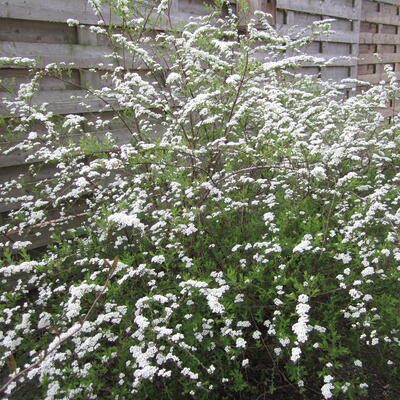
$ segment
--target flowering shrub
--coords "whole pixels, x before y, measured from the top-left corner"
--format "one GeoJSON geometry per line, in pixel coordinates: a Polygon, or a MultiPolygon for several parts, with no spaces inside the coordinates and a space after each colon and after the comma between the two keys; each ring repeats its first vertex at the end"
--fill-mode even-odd
{"type": "MultiPolygon", "coordinates": [[[[2,185],[3,201],[22,203],[1,229],[3,236],[18,230],[22,240],[4,244],[0,271],[2,284],[0,341],[3,390],[5,398],[26,398],[26,385],[32,381],[37,388],[28,395],[40,399],[199,399],[324,398],[356,399],[379,393],[394,399],[399,392],[399,232],[400,216],[399,119],[385,120],[378,110],[400,93],[390,70],[388,86],[380,85],[347,100],[342,94],[343,83],[329,83],[296,74],[296,66],[317,60],[295,51],[312,40],[312,35],[328,29],[325,23],[314,24],[312,32],[281,36],[269,24],[264,13],[241,34],[235,16],[215,13],[192,21],[181,29],[152,34],[155,25],[168,24],[168,3],[144,4],[135,10],[130,1],[109,0],[110,5],[122,21],[122,30],[102,24],[92,30],[108,36],[115,50],[110,60],[119,65],[105,72],[108,87],[89,90],[115,111],[114,119],[91,121],[83,115],[54,116],[45,105],[35,107],[30,100],[44,75],[62,79],[59,65],[34,70],[33,82],[21,86],[15,98],[7,103],[14,118],[9,126],[22,137],[16,148],[29,151],[35,159],[56,169],[55,178],[37,183],[29,191],[16,198],[15,190],[23,188],[23,177],[2,185]],[[53,244],[41,254],[27,253],[31,242],[24,237],[38,227],[52,231],[53,244]],[[130,132],[130,143],[117,147],[110,127],[118,121],[130,132]],[[86,128],[111,131],[96,139],[82,133],[86,128]],[[132,64],[146,66],[146,75],[129,70],[132,64]],[[79,207],[80,224],[69,225],[79,207]],[[46,129],[39,132],[32,129],[39,124],[46,129]]],[[[101,17],[101,1],[89,0],[101,17]]],[[[2,60],[7,63],[33,63],[28,60],[2,60]]]]}

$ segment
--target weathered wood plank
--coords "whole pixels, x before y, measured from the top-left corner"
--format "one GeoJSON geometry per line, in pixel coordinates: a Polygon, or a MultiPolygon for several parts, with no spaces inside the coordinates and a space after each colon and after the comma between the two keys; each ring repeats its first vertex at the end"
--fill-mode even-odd
{"type": "MultiPolygon", "coordinates": [[[[102,11],[100,16],[95,15],[93,10],[86,0],[0,0],[0,18],[18,19],[34,21],[38,21],[65,22],[69,19],[79,20],[80,24],[91,25],[98,25],[99,20],[103,19],[107,25],[110,22],[117,25],[121,25],[121,20],[110,12],[110,8],[105,5],[101,6],[102,11]]],[[[198,0],[194,3],[186,0],[187,6],[184,1],[180,1],[170,15],[171,19],[173,25],[181,23],[188,22],[189,17],[205,15],[208,12],[202,0],[198,0]]],[[[164,20],[158,21],[157,28],[164,29],[169,26],[169,18],[165,17],[164,20]]]]}
{"type": "Polygon", "coordinates": [[[77,33],[75,27],[70,27],[63,23],[59,23],[40,21],[12,20],[14,19],[0,19],[0,41],[28,42],[31,43],[68,43],[72,44],[77,43],[77,33]]]}
{"type": "Polygon", "coordinates": [[[382,110],[382,114],[386,117],[390,117],[396,115],[398,115],[400,112],[400,105],[395,105],[395,107],[389,107],[384,110],[382,110]]]}
{"type": "Polygon", "coordinates": [[[396,6],[400,6],[400,0],[383,0],[382,2],[389,4],[395,5],[396,6]]]}
{"type": "MultiPolygon", "coordinates": [[[[35,154],[35,150],[31,151],[15,150],[8,154],[4,154],[4,151],[11,147],[6,144],[2,144],[3,153],[0,153],[0,168],[23,165],[27,164],[26,160],[28,156],[31,156],[35,154]]],[[[131,138],[131,133],[125,128],[121,128],[108,131],[98,131],[86,133],[88,135],[99,138],[99,139],[104,138],[107,132],[111,132],[112,136],[116,141],[118,145],[121,145],[129,143],[131,138]]],[[[40,162],[42,160],[38,157],[30,159],[29,164],[40,162]]],[[[72,139],[77,142],[78,142],[82,135],[75,135],[72,139]]]]}
{"type": "MultiPolygon", "coordinates": [[[[109,57],[113,52],[112,48],[105,46],[99,46],[75,44],[63,44],[59,43],[55,44],[40,43],[10,42],[0,42],[0,55],[7,57],[24,57],[36,60],[38,67],[44,67],[49,64],[56,63],[62,68],[67,69],[88,69],[92,68],[104,70],[111,70],[117,66],[122,66],[127,69],[136,70],[149,70],[149,66],[138,56],[133,59],[129,52],[127,56],[122,50],[118,54],[121,58],[118,62],[109,57]]],[[[151,55],[155,55],[157,51],[149,45],[142,46],[151,55]]],[[[155,58],[163,67],[167,68],[168,66],[162,57],[155,58]]],[[[13,68],[10,64],[9,68],[13,68]]]]}
{"type": "MultiPolygon", "coordinates": [[[[50,219],[45,223],[35,225],[29,232],[21,235],[19,232],[11,232],[6,235],[0,236],[0,243],[5,244],[8,240],[10,243],[21,240],[25,241],[29,241],[32,243],[26,249],[31,250],[48,245],[51,241],[52,232],[56,226],[62,227],[64,231],[68,229],[80,226],[85,221],[85,213],[82,207],[74,207],[75,213],[64,217],[58,217],[57,212],[54,212],[54,218],[50,219]]],[[[0,247],[0,253],[2,250],[0,247]]]]}
{"type": "MultiPolygon", "coordinates": [[[[0,54],[5,57],[24,57],[34,59],[38,62],[38,66],[45,66],[51,63],[58,63],[73,64],[73,68],[87,68],[98,67],[100,63],[105,63],[105,69],[111,69],[115,64],[110,59],[104,57],[112,53],[111,49],[104,46],[89,46],[74,44],[56,44],[42,43],[8,42],[0,42],[0,54]]],[[[140,68],[140,64],[136,66],[140,68]]]]}
{"type": "MultiPolygon", "coordinates": [[[[87,98],[83,98],[87,92],[84,90],[55,90],[49,91],[40,92],[34,95],[32,100],[32,104],[41,105],[39,104],[48,103],[48,111],[61,115],[109,111],[114,109],[119,108],[114,101],[110,101],[107,99],[91,95],[87,98]],[[71,99],[71,95],[78,98],[71,99]]],[[[4,117],[8,117],[11,115],[9,111],[5,106],[6,105],[0,103],[0,116],[4,117]]]]}
{"type": "Polygon", "coordinates": [[[1,214],[2,213],[6,213],[13,210],[16,210],[21,207],[21,204],[17,202],[6,203],[4,202],[0,202],[0,216],[1,214]]]}
{"type": "Polygon", "coordinates": [[[322,69],[321,74],[321,78],[325,80],[328,80],[339,81],[343,79],[346,79],[351,77],[351,69],[350,67],[340,66],[334,66],[336,67],[331,67],[322,69]]]}
{"type": "Polygon", "coordinates": [[[362,79],[361,75],[368,75],[375,74],[376,72],[376,64],[360,64],[358,67],[358,74],[360,77],[360,79],[362,79]]]}
{"type": "Polygon", "coordinates": [[[335,0],[318,1],[302,0],[277,0],[277,7],[283,9],[313,14],[335,17],[340,18],[357,20],[359,17],[356,7],[350,6],[344,2],[342,2],[335,0]]]}
{"type": "Polygon", "coordinates": [[[10,180],[18,179],[19,176],[23,176],[26,183],[31,183],[45,179],[49,179],[53,177],[56,170],[55,165],[51,164],[42,164],[32,167],[31,165],[23,164],[25,165],[6,167],[2,168],[0,176],[0,185],[10,180]]]}
{"type": "MultiPolygon", "coordinates": [[[[4,0],[0,0],[0,18],[23,19],[37,21],[42,21],[65,22],[69,19],[77,19],[83,24],[97,24],[100,18],[96,16],[91,7],[86,0],[4,0]]],[[[107,23],[109,22],[110,14],[109,9],[104,7],[104,14],[107,23]]],[[[114,16],[110,21],[119,22],[114,16]]]]}
{"type": "MultiPolygon", "coordinates": [[[[75,88],[80,87],[81,82],[80,80],[79,71],[74,70],[69,73],[65,72],[61,76],[59,80],[49,76],[46,76],[41,79],[39,83],[39,90],[74,90],[75,88]]],[[[0,70],[0,78],[2,86],[0,86],[0,99],[5,91],[5,88],[16,92],[20,84],[24,84],[30,82],[32,78],[32,74],[26,69],[4,68],[0,70]]]]}
{"type": "MultiPolygon", "coordinates": [[[[345,56],[341,56],[336,54],[320,53],[307,53],[307,57],[308,56],[314,57],[328,63],[328,67],[352,67],[357,65],[357,59],[349,55],[345,56]]],[[[316,63],[312,62],[303,62],[299,64],[303,67],[313,67],[317,65],[316,63]]],[[[254,55],[261,60],[266,56],[262,53],[258,53],[254,55]]]]}
{"type": "MultiPolygon", "coordinates": [[[[387,76],[383,73],[374,73],[376,74],[371,74],[359,75],[359,77],[358,77],[360,80],[368,82],[372,84],[378,84],[382,81],[386,81],[388,80],[387,76]]],[[[400,72],[396,72],[396,75],[397,79],[400,79],[400,72]]]]}
{"type": "Polygon", "coordinates": [[[364,10],[363,9],[362,17],[361,17],[364,21],[377,24],[386,24],[400,26],[400,19],[398,15],[394,14],[383,14],[376,12],[372,12],[364,10]]]}
{"type": "Polygon", "coordinates": [[[367,64],[377,64],[396,63],[400,63],[400,53],[380,53],[378,57],[373,54],[366,54],[360,55],[359,62],[360,65],[367,64]]]}
{"type": "MultiPolygon", "coordinates": [[[[37,182],[46,180],[47,181],[53,178],[57,168],[53,165],[39,165],[35,168],[36,172],[33,174],[30,170],[32,164],[26,165],[6,167],[1,167],[0,184],[12,180],[16,180],[19,176],[23,176],[24,184],[24,188],[18,189],[14,189],[10,192],[4,193],[5,192],[0,190],[1,196],[14,197],[14,198],[22,196],[30,192],[29,188],[37,182]]],[[[0,202],[0,213],[3,213],[19,209],[21,205],[19,202],[11,201],[13,202],[0,202]]]]}
{"type": "MultiPolygon", "coordinates": [[[[355,31],[346,32],[342,32],[338,31],[328,35],[324,34],[325,35],[317,35],[315,38],[316,41],[328,42],[347,43],[357,44],[359,40],[359,33],[355,31]]],[[[277,27],[278,32],[282,34],[287,34],[294,29],[292,25],[281,25],[277,27]]]]}
{"type": "Polygon", "coordinates": [[[397,26],[393,25],[389,25],[381,24],[379,26],[379,33],[386,34],[396,35],[397,30],[397,26]]]}
{"type": "Polygon", "coordinates": [[[386,34],[377,33],[361,32],[360,35],[360,44],[400,44],[400,35],[386,34]]]}
{"type": "Polygon", "coordinates": [[[368,54],[378,53],[377,52],[377,45],[375,44],[363,44],[359,45],[359,55],[368,54]]]}

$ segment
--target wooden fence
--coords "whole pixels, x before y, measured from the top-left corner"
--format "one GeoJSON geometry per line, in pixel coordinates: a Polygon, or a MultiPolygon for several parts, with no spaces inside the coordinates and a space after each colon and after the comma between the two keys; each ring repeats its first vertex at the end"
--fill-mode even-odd
{"type": "MultiPolygon", "coordinates": [[[[39,94],[35,95],[34,102],[40,104],[44,102],[49,103],[49,110],[59,114],[82,114],[90,121],[95,121],[97,117],[111,112],[100,99],[93,96],[84,100],[71,98],[71,96],[81,96],[87,92],[81,88],[90,87],[98,88],[104,85],[96,73],[91,72],[90,68],[104,62],[104,55],[111,53],[106,41],[89,31],[89,26],[98,24],[98,18],[85,0],[0,0],[0,57],[23,57],[34,58],[44,65],[55,62],[75,63],[68,81],[49,79],[42,80],[39,94]],[[79,20],[81,25],[71,27],[66,23],[69,18],[79,20]]],[[[254,10],[258,9],[271,13],[278,30],[285,32],[294,26],[305,27],[316,21],[328,18],[335,18],[332,26],[336,33],[328,37],[319,38],[306,49],[307,53],[328,59],[340,56],[349,56],[354,58],[336,59],[330,67],[305,66],[301,72],[308,74],[319,74],[323,79],[362,78],[370,82],[378,82],[382,77],[383,64],[390,63],[400,72],[399,1],[339,0],[250,0],[247,14],[232,0],[231,5],[238,13],[241,23],[245,24],[254,10]],[[377,51],[383,55],[379,62],[372,54],[377,51]],[[360,53],[362,57],[358,64],[356,58],[360,53]]],[[[0,132],[0,185],[10,179],[16,179],[22,175],[27,183],[33,183],[38,180],[51,179],[55,170],[50,166],[41,166],[37,175],[32,173],[32,168],[40,164],[40,160],[34,158],[26,162],[27,153],[23,151],[5,155],[5,150],[16,142],[4,132],[0,132]]],[[[171,0],[171,17],[174,24],[187,21],[192,16],[204,15],[210,11],[204,6],[204,0],[171,0]]],[[[29,80],[28,71],[23,68],[1,68],[0,79],[14,78],[17,84],[29,80]]],[[[120,144],[129,142],[129,134],[122,126],[112,126],[112,131],[120,144]]],[[[0,225],[6,220],[9,212],[20,206],[16,203],[0,203],[0,225]]],[[[48,236],[37,238],[33,235],[31,239],[33,248],[46,244],[48,236]]],[[[7,111],[0,103],[0,116],[7,117],[7,111]]],[[[15,233],[9,237],[18,238],[15,233]]],[[[96,132],[98,136],[106,132],[96,132]]],[[[22,194],[20,190],[15,195],[22,194]]],[[[0,99],[2,94],[0,85],[0,99]]]]}
{"type": "MultiPolygon", "coordinates": [[[[249,18],[256,8],[268,12],[274,16],[277,29],[284,32],[296,25],[300,28],[308,26],[314,22],[326,19],[336,19],[332,23],[332,29],[336,33],[326,37],[322,37],[306,49],[306,53],[327,59],[337,58],[330,67],[322,68],[311,66],[305,67],[302,72],[306,74],[318,74],[324,79],[330,79],[339,80],[345,78],[357,78],[357,62],[361,7],[361,0],[256,0],[250,2],[251,6],[248,14],[249,18]],[[352,59],[338,58],[340,56],[353,58],[352,59]]],[[[349,89],[354,86],[349,85],[349,89]]]]}
{"type": "MultiPolygon", "coordinates": [[[[390,64],[398,79],[400,76],[400,1],[389,0],[379,1],[364,0],[362,6],[360,33],[359,58],[358,79],[371,83],[376,84],[385,79],[384,65],[390,64]]],[[[400,105],[392,102],[384,114],[390,116],[400,111],[400,105]]]]}

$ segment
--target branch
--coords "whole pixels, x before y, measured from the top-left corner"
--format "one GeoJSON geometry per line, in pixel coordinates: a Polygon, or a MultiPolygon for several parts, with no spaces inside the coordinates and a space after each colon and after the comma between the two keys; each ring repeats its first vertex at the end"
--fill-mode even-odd
{"type": "MultiPolygon", "coordinates": [[[[103,286],[100,292],[97,293],[95,299],[87,313],[84,318],[79,320],[79,326],[75,329],[70,328],[69,330],[73,329],[67,336],[62,339],[50,349],[51,350],[46,349],[38,360],[10,378],[0,389],[0,393],[5,392],[8,386],[22,376],[26,374],[31,370],[39,365],[51,354],[57,349],[66,341],[81,330],[84,324],[88,319],[90,315],[100,298],[105,292],[108,286],[108,282],[109,282],[113,274],[118,263],[119,259],[117,255],[114,260],[112,265],[106,258],[104,261],[109,267],[109,273],[103,286]]],[[[62,335],[58,335],[59,339],[62,335]]]]}

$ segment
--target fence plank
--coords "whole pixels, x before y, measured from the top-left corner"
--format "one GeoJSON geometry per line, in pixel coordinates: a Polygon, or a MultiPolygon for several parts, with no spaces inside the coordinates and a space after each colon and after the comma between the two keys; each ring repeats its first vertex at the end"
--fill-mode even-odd
{"type": "Polygon", "coordinates": [[[383,14],[366,10],[363,10],[362,19],[367,22],[371,23],[380,24],[384,24],[400,26],[400,19],[398,15],[394,14],[383,14]]]}
{"type": "Polygon", "coordinates": [[[361,32],[360,35],[360,44],[400,44],[400,35],[388,34],[375,33],[365,32],[361,32]]]}
{"type": "MultiPolygon", "coordinates": [[[[378,84],[382,81],[387,81],[388,79],[388,77],[383,73],[374,73],[376,74],[371,74],[361,75],[357,78],[360,79],[360,80],[368,82],[372,84],[378,84]]],[[[396,76],[399,81],[400,78],[400,72],[396,72],[396,76]]]]}
{"type": "MultiPolygon", "coordinates": [[[[35,154],[35,150],[30,151],[16,150],[8,154],[0,153],[0,168],[15,166],[26,165],[26,158],[35,154]]],[[[108,131],[103,131],[89,132],[85,134],[101,139],[104,138],[106,133],[109,132],[113,135],[112,136],[116,141],[118,145],[128,144],[131,138],[131,133],[125,128],[121,128],[108,131]]],[[[36,163],[42,161],[39,157],[30,159],[29,163],[36,163]]],[[[75,135],[72,140],[78,143],[82,135],[75,135]]],[[[12,147],[6,144],[2,144],[3,151],[7,149],[7,147],[12,147]]]]}
{"type": "Polygon", "coordinates": [[[369,64],[377,64],[396,63],[400,63],[400,53],[380,53],[378,57],[373,54],[366,54],[360,55],[359,61],[358,61],[360,65],[369,64]]]}
{"type": "Polygon", "coordinates": [[[56,211],[53,219],[49,219],[47,223],[35,225],[27,234],[22,235],[18,232],[13,232],[0,236],[0,243],[6,243],[8,240],[13,242],[21,240],[25,241],[29,241],[32,243],[26,249],[31,250],[48,245],[51,241],[52,231],[55,226],[62,227],[64,232],[68,229],[80,226],[85,221],[85,214],[81,211],[83,207],[75,207],[74,213],[65,217],[58,218],[56,211]],[[40,233],[40,236],[36,235],[40,233]]]}
{"type": "MultiPolygon", "coordinates": [[[[47,109],[53,113],[62,115],[71,114],[87,113],[108,111],[112,110],[121,109],[113,100],[103,99],[93,95],[89,95],[88,98],[83,98],[88,91],[82,90],[53,90],[51,91],[46,91],[40,92],[34,95],[32,101],[32,105],[40,105],[44,103],[48,104],[47,109]],[[78,97],[72,99],[71,96],[78,97]]],[[[12,116],[5,106],[0,103],[0,117],[9,117],[12,116]]]]}
{"type": "Polygon", "coordinates": [[[282,9],[289,10],[306,13],[328,16],[339,18],[348,19],[359,19],[356,7],[349,6],[343,1],[341,5],[337,0],[325,1],[295,0],[277,0],[277,7],[282,9]]]}
{"type": "MultiPolygon", "coordinates": [[[[101,17],[96,16],[92,8],[88,4],[87,0],[0,0],[0,18],[18,19],[34,21],[38,21],[65,22],[69,19],[79,20],[80,24],[91,25],[97,25],[101,17]]],[[[191,0],[185,2],[179,2],[177,7],[173,9],[174,12],[170,16],[173,25],[188,21],[190,17],[204,15],[208,12],[203,1],[192,2],[191,0]]],[[[110,12],[110,8],[106,5],[102,5],[102,16],[106,24],[113,23],[117,25],[121,25],[121,20],[110,12]]],[[[166,28],[169,24],[169,19],[165,17],[163,20],[158,22],[157,28],[161,29],[166,28]]]]}
{"type": "MultiPolygon", "coordinates": [[[[43,67],[51,63],[65,63],[64,68],[84,69],[97,68],[111,69],[117,64],[109,58],[104,58],[113,51],[105,46],[91,46],[75,44],[27,43],[23,42],[0,42],[0,55],[7,57],[24,57],[36,60],[39,67],[43,67]]],[[[135,69],[147,68],[139,59],[136,64],[128,66],[135,69]]]]}
{"type": "MultiPolygon", "coordinates": [[[[65,22],[69,19],[77,19],[83,24],[97,24],[99,17],[95,15],[92,9],[85,0],[4,0],[0,0],[0,18],[20,19],[38,21],[42,21],[65,22]]],[[[110,16],[109,9],[104,8],[104,16],[110,16]]],[[[110,20],[114,22],[119,22],[114,18],[110,20]]]]}
{"type": "MultiPolygon", "coordinates": [[[[346,32],[342,32],[338,31],[328,35],[325,34],[321,35],[316,35],[315,40],[320,41],[326,42],[347,43],[357,44],[359,41],[359,36],[358,32],[354,32],[350,31],[346,32]]],[[[279,33],[283,34],[287,34],[293,30],[293,26],[289,25],[282,25],[277,28],[279,33]]]]}

